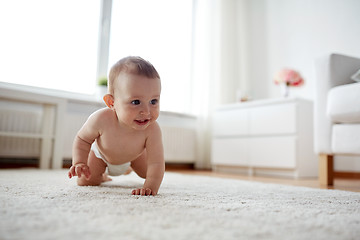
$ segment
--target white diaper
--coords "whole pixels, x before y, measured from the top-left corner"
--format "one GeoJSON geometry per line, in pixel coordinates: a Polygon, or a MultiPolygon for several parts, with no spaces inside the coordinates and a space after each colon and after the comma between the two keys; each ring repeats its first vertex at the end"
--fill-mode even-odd
{"type": "Polygon", "coordinates": [[[94,153],[96,157],[102,159],[107,165],[107,174],[111,176],[118,176],[124,174],[128,170],[130,166],[130,162],[125,163],[120,165],[115,165],[108,163],[103,155],[99,152],[98,147],[96,142],[94,142],[91,147],[91,149],[94,153]]]}

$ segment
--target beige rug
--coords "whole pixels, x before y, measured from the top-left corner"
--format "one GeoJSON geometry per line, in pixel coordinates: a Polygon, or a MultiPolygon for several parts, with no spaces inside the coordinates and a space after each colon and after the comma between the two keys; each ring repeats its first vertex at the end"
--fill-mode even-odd
{"type": "Polygon", "coordinates": [[[324,190],[249,182],[245,181],[166,173],[159,195],[155,197],[142,197],[129,195],[132,189],[142,185],[142,180],[134,174],[117,177],[111,182],[99,187],[77,187],[75,179],[69,180],[64,170],[56,171],[34,170],[0,170],[0,239],[95,239],[99,240],[116,239],[169,239],[173,240],[180,239],[188,240],[193,239],[324,239],[360,239],[360,193],[332,190],[324,190]]]}

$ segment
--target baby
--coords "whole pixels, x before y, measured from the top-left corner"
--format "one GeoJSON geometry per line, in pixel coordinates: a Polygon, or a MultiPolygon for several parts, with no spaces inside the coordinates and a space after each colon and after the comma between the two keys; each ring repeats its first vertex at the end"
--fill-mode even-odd
{"type": "Polygon", "coordinates": [[[156,120],[159,115],[159,108],[161,84],[159,75],[151,63],[139,57],[127,57],[118,61],[111,69],[109,74],[108,93],[103,97],[108,108],[101,109],[93,113],[78,132],[73,144],[73,154],[72,165],[68,173],[69,177],[78,176],[77,184],[81,186],[88,185],[97,186],[109,178],[104,174],[107,167],[109,175],[114,176],[124,174],[132,168],[140,177],[145,178],[143,187],[132,191],[132,195],[157,195],[165,170],[161,130],[156,120]]]}

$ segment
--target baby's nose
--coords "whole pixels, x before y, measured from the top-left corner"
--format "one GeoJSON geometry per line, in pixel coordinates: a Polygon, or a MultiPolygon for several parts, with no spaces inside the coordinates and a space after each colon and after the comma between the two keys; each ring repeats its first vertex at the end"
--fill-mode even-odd
{"type": "Polygon", "coordinates": [[[147,115],[150,113],[149,107],[147,106],[143,106],[143,107],[140,112],[140,114],[147,115]]]}

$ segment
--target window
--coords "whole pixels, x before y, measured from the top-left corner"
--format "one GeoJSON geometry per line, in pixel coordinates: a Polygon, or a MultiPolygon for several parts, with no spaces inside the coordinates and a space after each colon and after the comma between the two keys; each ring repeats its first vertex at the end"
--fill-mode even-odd
{"type": "Polygon", "coordinates": [[[191,44],[192,22],[192,0],[134,0],[130,1],[126,0],[113,0],[111,26],[109,60],[109,68],[118,60],[123,57],[131,55],[140,56],[145,59],[150,61],[158,71],[162,80],[161,110],[180,112],[190,112],[191,94],[191,44]]]}
{"type": "Polygon", "coordinates": [[[0,50],[1,81],[83,93],[93,94],[95,90],[97,59],[97,49],[100,7],[100,0],[75,0],[30,0],[17,0],[15,1],[0,1],[0,29],[1,33],[0,50]]]}
{"type": "MultiPolygon", "coordinates": [[[[94,94],[97,79],[98,44],[101,0],[51,0],[18,0],[14,1],[0,1],[0,29],[1,33],[0,50],[1,81],[88,94],[94,94]]],[[[190,112],[191,94],[191,52],[192,30],[192,0],[113,0],[111,22],[109,60],[108,69],[119,59],[129,55],[136,55],[148,60],[155,66],[161,76],[162,82],[161,110],[180,112],[190,112]]]]}

